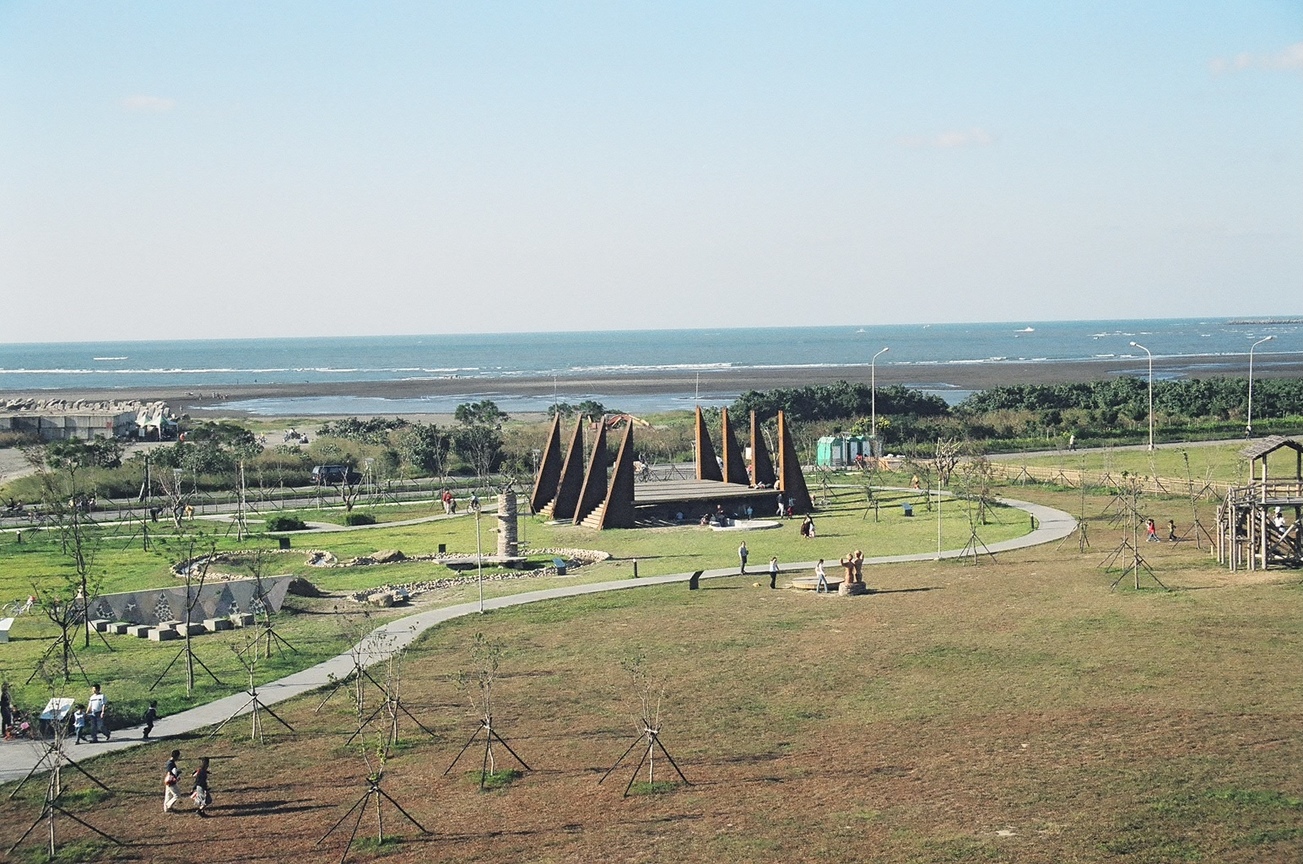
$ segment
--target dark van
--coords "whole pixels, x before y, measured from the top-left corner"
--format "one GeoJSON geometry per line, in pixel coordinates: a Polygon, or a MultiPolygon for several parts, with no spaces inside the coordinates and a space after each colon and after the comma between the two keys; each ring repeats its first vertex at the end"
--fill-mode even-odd
{"type": "Polygon", "coordinates": [[[313,484],[322,485],[331,485],[344,483],[350,485],[354,485],[360,482],[362,478],[359,473],[345,465],[317,465],[312,470],[313,484]]]}

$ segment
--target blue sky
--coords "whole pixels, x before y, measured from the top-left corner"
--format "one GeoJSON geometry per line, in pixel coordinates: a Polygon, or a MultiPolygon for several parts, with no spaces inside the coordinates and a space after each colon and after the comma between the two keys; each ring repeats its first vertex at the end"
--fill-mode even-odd
{"type": "Polygon", "coordinates": [[[187,3],[0,2],[0,341],[405,333],[691,326],[976,321],[1303,314],[1303,8],[1297,2],[883,3],[187,3]]]}

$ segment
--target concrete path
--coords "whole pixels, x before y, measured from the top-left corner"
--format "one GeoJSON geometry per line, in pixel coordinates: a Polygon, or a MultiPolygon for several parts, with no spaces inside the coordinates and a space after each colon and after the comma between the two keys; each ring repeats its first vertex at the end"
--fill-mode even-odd
{"type": "MultiPolygon", "coordinates": [[[[478,603],[470,602],[426,611],[393,621],[375,630],[351,651],[258,688],[259,701],[271,706],[330,685],[333,679],[343,679],[353,671],[355,655],[367,667],[385,659],[390,652],[409,646],[421,633],[441,623],[478,612],[478,603]]],[[[561,587],[494,598],[483,601],[487,611],[530,603],[647,586],[687,582],[693,573],[676,574],[561,587]]],[[[242,692],[159,720],[152,735],[156,741],[217,725],[233,715],[248,713],[250,698],[247,692],[242,692]]],[[[1001,498],[1001,503],[1026,511],[1038,526],[1028,535],[988,545],[987,549],[994,553],[1040,545],[1065,538],[1076,528],[1076,519],[1066,512],[1028,502],[1001,498]]],[[[47,749],[43,743],[25,742],[0,742],[0,783],[21,779],[33,770],[47,749]]],[[[65,746],[70,756],[79,761],[93,755],[141,745],[140,726],[117,730],[109,742],[65,746]]],[[[865,558],[869,565],[958,558],[964,555],[963,548],[906,555],[865,558]]],[[[708,579],[738,576],[736,566],[703,571],[701,578],[708,579]]],[[[780,572],[813,570],[815,561],[780,565],[780,572]]],[[[268,717],[266,728],[274,734],[277,724],[268,717]]],[[[106,694],[112,699],[111,684],[106,694]]]]}

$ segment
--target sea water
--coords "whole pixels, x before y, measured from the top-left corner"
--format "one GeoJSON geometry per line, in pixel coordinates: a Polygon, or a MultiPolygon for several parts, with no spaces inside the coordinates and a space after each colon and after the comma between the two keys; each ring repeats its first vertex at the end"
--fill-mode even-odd
{"type": "MultiPolygon", "coordinates": [[[[632,373],[699,373],[706,404],[725,404],[736,395],[711,386],[712,372],[787,367],[862,369],[884,347],[891,349],[876,360],[879,366],[905,367],[912,386],[957,398],[946,371],[959,365],[1135,359],[1137,374],[1144,374],[1145,352],[1129,343],[1143,343],[1157,358],[1227,356],[1227,368],[1238,367],[1254,341],[1273,335],[1272,355],[1303,352],[1303,320],[1160,319],[1140,320],[891,325],[853,324],[819,327],[713,329],[220,340],[175,340],[0,345],[0,391],[25,390],[95,390],[169,388],[208,394],[235,385],[365,382],[459,379],[466,385],[459,397],[394,401],[363,396],[311,397],[230,403],[230,407],[264,413],[386,413],[447,411],[468,398],[495,398],[508,411],[545,410],[552,398],[516,397],[496,392],[496,385],[513,378],[556,378],[561,399],[603,398],[601,393],[580,393],[566,388],[567,381],[632,373]]],[[[690,406],[699,393],[618,398],[623,410],[644,411],[690,406]]],[[[1200,363],[1200,374],[1217,374],[1217,364],[1200,363]]],[[[1168,375],[1181,375],[1180,363],[1166,366],[1168,375]]]]}

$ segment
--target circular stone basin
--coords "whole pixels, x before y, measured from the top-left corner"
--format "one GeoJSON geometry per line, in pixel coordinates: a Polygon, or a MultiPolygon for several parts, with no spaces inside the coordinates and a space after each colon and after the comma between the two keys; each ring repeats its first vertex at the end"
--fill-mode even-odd
{"type": "Polygon", "coordinates": [[[781,522],[773,520],[756,520],[734,520],[732,524],[723,527],[712,525],[711,529],[715,531],[747,531],[772,529],[781,527],[781,522]]]}
{"type": "MultiPolygon", "coordinates": [[[[829,578],[826,583],[828,593],[840,593],[844,596],[853,596],[872,593],[864,583],[857,583],[854,589],[848,592],[840,590],[844,584],[842,580],[829,578]]],[[[800,590],[817,591],[818,579],[814,576],[793,577],[790,584],[792,588],[800,590]]]]}

